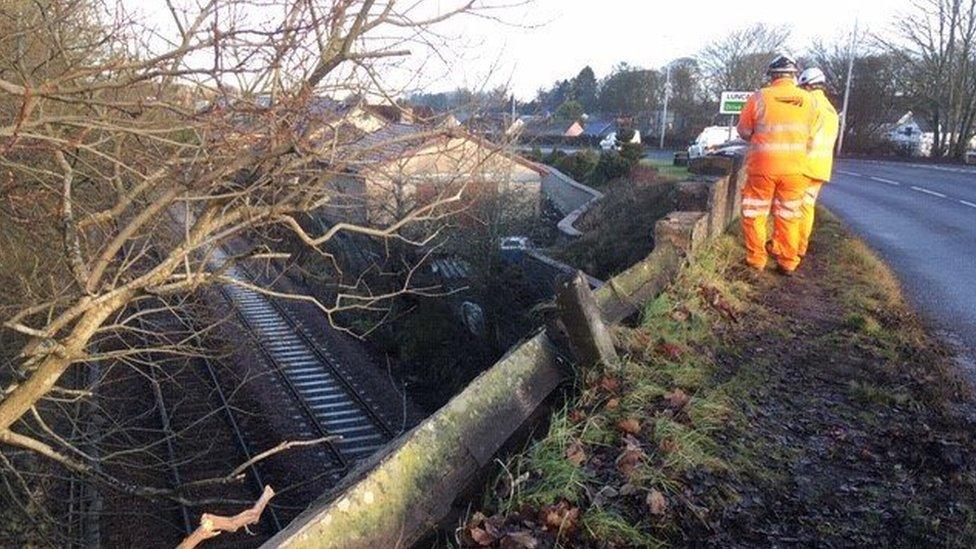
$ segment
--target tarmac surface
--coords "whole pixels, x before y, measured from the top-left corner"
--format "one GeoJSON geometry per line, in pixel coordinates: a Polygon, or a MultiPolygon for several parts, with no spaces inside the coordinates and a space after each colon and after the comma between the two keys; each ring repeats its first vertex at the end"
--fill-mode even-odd
{"type": "Polygon", "coordinates": [[[844,159],[837,161],[832,182],[827,185],[821,195],[821,203],[838,216],[884,258],[896,273],[908,298],[945,339],[959,348],[961,361],[971,381],[976,382],[976,167],[844,159]]]}

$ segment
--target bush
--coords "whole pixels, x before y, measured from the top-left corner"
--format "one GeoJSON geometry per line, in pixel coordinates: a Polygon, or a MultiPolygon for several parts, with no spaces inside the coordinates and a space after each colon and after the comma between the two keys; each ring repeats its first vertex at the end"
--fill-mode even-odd
{"type": "Polygon", "coordinates": [[[643,145],[635,143],[624,142],[621,146],[620,151],[620,155],[629,162],[632,167],[637,165],[644,154],[643,145]]]}
{"type": "Polygon", "coordinates": [[[591,149],[584,149],[572,155],[566,156],[555,163],[554,167],[578,181],[585,181],[597,166],[600,159],[599,155],[591,149]]]}
{"type": "Polygon", "coordinates": [[[633,165],[619,153],[615,151],[604,151],[600,156],[599,160],[589,179],[590,183],[601,185],[613,180],[626,176],[630,171],[633,165]]]}
{"type": "Polygon", "coordinates": [[[561,150],[554,148],[551,152],[543,157],[543,162],[548,165],[556,167],[554,166],[567,156],[567,154],[561,150]]]}
{"type": "Polygon", "coordinates": [[[526,158],[535,162],[544,162],[545,157],[542,152],[540,147],[538,145],[534,145],[532,149],[527,153],[525,155],[526,158]]]}

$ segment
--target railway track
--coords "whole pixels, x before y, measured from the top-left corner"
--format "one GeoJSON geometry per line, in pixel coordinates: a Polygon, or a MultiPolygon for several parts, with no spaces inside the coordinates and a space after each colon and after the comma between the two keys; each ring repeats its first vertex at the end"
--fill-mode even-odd
{"type": "MultiPolygon", "coordinates": [[[[314,424],[317,434],[336,438],[332,445],[339,459],[347,466],[373,453],[385,444],[394,434],[374,410],[375,403],[339,371],[335,357],[326,349],[321,349],[292,314],[270,297],[254,290],[232,284],[221,286],[221,291],[234,306],[242,322],[251,333],[266,359],[278,372],[283,382],[301,404],[306,417],[314,424]]],[[[256,280],[245,268],[234,266],[225,271],[228,277],[249,282],[256,280]]]]}
{"type": "MultiPolygon", "coordinates": [[[[249,533],[223,534],[208,544],[235,547],[255,546],[278,531],[347,474],[352,464],[374,453],[395,435],[374,409],[373,399],[343,373],[335,355],[316,341],[300,319],[270,296],[230,283],[217,287],[247,335],[237,339],[245,349],[234,352],[243,364],[178,353],[174,355],[152,349],[156,345],[192,344],[204,350],[213,342],[200,340],[199,329],[158,301],[149,300],[147,314],[136,313],[136,333],[156,335],[138,344],[147,349],[131,367],[117,369],[105,398],[119,404],[120,417],[139,417],[139,435],[148,449],[136,462],[143,482],[181,486],[187,500],[210,502],[204,505],[182,506],[171,501],[135,502],[128,496],[104,493],[104,511],[91,512],[83,479],[70,485],[70,516],[78,523],[70,530],[84,540],[83,516],[101,530],[103,546],[128,546],[140,539],[146,547],[172,545],[197,526],[201,512],[234,515],[242,509],[240,502],[253,502],[266,484],[277,491],[259,523],[249,533]],[[201,485],[196,481],[221,477],[260,453],[286,442],[317,440],[324,442],[291,448],[248,466],[241,481],[201,485]],[[217,503],[221,500],[233,500],[239,503],[217,503]]],[[[244,282],[260,280],[237,265],[224,272],[244,282]]],[[[115,446],[136,441],[112,441],[115,446]]],[[[113,472],[125,477],[125,467],[113,472]]]]}

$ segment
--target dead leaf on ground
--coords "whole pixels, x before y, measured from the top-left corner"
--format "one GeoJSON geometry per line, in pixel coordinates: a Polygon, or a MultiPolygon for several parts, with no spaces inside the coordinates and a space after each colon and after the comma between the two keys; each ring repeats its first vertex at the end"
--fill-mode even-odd
{"type": "Polygon", "coordinates": [[[685,393],[682,389],[678,388],[664,395],[666,403],[667,401],[668,406],[676,410],[680,410],[690,401],[691,397],[685,393]]]}
{"type": "Polygon", "coordinates": [[[614,393],[618,391],[620,387],[620,382],[617,378],[611,377],[603,377],[600,381],[600,387],[605,390],[609,392],[614,393]]]}
{"type": "Polygon", "coordinates": [[[605,406],[606,410],[611,411],[616,410],[620,405],[620,399],[615,397],[608,400],[605,406]]]}
{"type": "Polygon", "coordinates": [[[565,454],[568,461],[577,467],[581,466],[587,460],[587,455],[582,445],[579,441],[573,441],[567,448],[565,454]]]}
{"type": "Polygon", "coordinates": [[[564,500],[556,504],[543,507],[540,512],[540,521],[543,525],[545,530],[567,533],[575,531],[577,522],[580,515],[580,509],[564,500]]]}
{"type": "Polygon", "coordinates": [[[710,286],[700,285],[699,288],[700,294],[707,304],[721,313],[734,322],[738,322],[737,314],[734,309],[723,297],[718,289],[710,286]]]}
{"type": "Polygon", "coordinates": [[[672,454],[676,453],[679,449],[677,443],[673,440],[669,438],[663,438],[659,443],[659,449],[665,454],[672,454]]]}
{"type": "Polygon", "coordinates": [[[639,420],[632,418],[628,418],[620,420],[616,423],[616,427],[621,431],[628,434],[635,435],[640,433],[641,427],[639,420]]]}
{"type": "Polygon", "coordinates": [[[652,515],[661,516],[667,512],[668,506],[667,498],[657,489],[652,489],[648,494],[646,498],[646,503],[652,515]]]}
{"type": "Polygon", "coordinates": [[[473,543],[479,546],[490,546],[495,542],[495,538],[482,528],[478,527],[472,527],[467,530],[468,536],[473,543]]]}
{"type": "Polygon", "coordinates": [[[627,449],[622,452],[618,457],[616,461],[616,465],[619,471],[626,477],[630,477],[637,468],[640,463],[643,456],[643,453],[637,450],[627,449]]]}

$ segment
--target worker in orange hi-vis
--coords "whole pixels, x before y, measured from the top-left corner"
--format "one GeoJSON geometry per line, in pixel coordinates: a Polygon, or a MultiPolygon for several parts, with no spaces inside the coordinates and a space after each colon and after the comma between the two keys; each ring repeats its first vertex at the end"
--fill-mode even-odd
{"type": "Polygon", "coordinates": [[[811,184],[807,187],[801,208],[801,231],[798,252],[801,258],[806,255],[814,224],[816,202],[823,184],[831,180],[835,145],[839,131],[839,116],[826,94],[826,76],[820,68],[808,68],[801,73],[798,80],[800,87],[810,92],[816,100],[819,111],[819,120],[808,157],[807,168],[805,173],[811,180],[811,184]]]}
{"type": "Polygon", "coordinates": [[[755,269],[763,270],[768,260],[766,245],[768,216],[771,209],[774,216],[774,232],[771,251],[778,264],[778,272],[791,277],[800,263],[799,248],[801,229],[801,207],[809,179],[805,174],[807,158],[818,121],[818,111],[814,97],[808,92],[798,87],[795,80],[798,70],[796,62],[789,56],[781,55],[770,64],[768,70],[769,84],[749,97],[743,109],[737,129],[740,136],[749,143],[746,159],[747,182],[742,192],[742,222],[746,251],[746,262],[755,269]]]}

